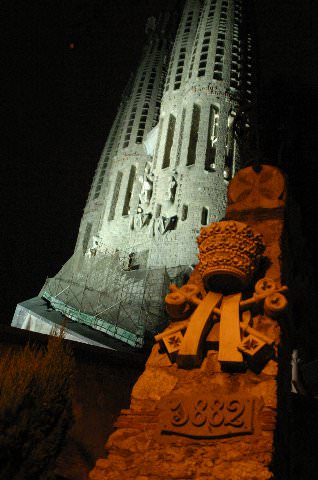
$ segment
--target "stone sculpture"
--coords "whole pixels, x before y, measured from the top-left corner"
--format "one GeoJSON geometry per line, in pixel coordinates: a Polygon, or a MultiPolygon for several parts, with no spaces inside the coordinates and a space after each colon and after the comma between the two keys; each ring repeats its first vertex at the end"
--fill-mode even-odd
{"type": "Polygon", "coordinates": [[[130,224],[131,229],[139,230],[143,228],[144,226],[148,225],[151,219],[152,215],[151,213],[146,213],[138,212],[132,217],[131,226],[130,224]]]}
{"type": "Polygon", "coordinates": [[[143,175],[139,177],[139,181],[141,184],[141,190],[139,196],[139,204],[141,207],[143,209],[149,205],[152,195],[153,189],[154,175],[152,171],[151,170],[151,163],[147,161],[145,168],[144,173],[143,175]]]}
{"type": "Polygon", "coordinates": [[[258,173],[251,167],[247,167],[239,171],[230,184],[228,190],[228,212],[249,210],[271,209],[276,209],[281,208],[285,205],[286,195],[285,180],[281,171],[277,168],[267,165],[261,165],[258,173]]]}
{"type": "MultiPolygon", "coordinates": [[[[281,182],[282,175],[276,168],[263,165],[257,174],[249,167],[239,172],[229,185],[228,222],[211,225],[201,230],[200,261],[183,286],[170,285],[170,292],[166,297],[166,308],[171,320],[170,326],[158,335],[144,372],[133,389],[130,408],[123,410],[116,423],[117,431],[111,435],[107,445],[108,459],[100,460],[90,479],[112,480],[118,470],[118,480],[125,478],[156,479],[159,471],[162,478],[204,478],[242,480],[269,480],[273,478],[273,450],[281,454],[274,432],[276,426],[277,402],[278,347],[280,340],[280,316],[287,305],[286,293],[287,287],[281,285],[282,234],[283,230],[285,187],[281,182]],[[242,263],[233,261],[233,252],[242,259],[242,263]],[[272,193],[264,187],[272,184],[272,193]],[[231,233],[225,236],[225,226],[231,233]]],[[[281,407],[286,410],[286,403],[283,397],[281,407]]],[[[284,360],[279,367],[286,368],[284,360]]]]}
{"type": "Polygon", "coordinates": [[[177,185],[177,179],[176,181],[177,173],[178,172],[173,172],[173,174],[169,177],[168,186],[165,196],[166,201],[170,204],[169,205],[173,204],[175,197],[177,185]]]}
{"type": "Polygon", "coordinates": [[[153,234],[156,236],[165,234],[167,231],[175,229],[177,224],[177,216],[175,215],[168,217],[161,215],[161,216],[154,220],[153,229],[153,234]]]}
{"type": "Polygon", "coordinates": [[[278,288],[273,280],[266,278],[260,279],[255,285],[255,291],[251,297],[242,300],[242,292],[250,286],[262,257],[265,247],[260,234],[253,231],[248,225],[235,221],[221,221],[202,228],[198,238],[199,252],[199,263],[196,268],[196,282],[201,276],[201,286],[191,284],[191,277],[188,284],[179,288],[175,285],[170,285],[170,291],[165,300],[168,314],[175,320],[185,319],[190,316],[186,329],[184,323],[178,330],[155,337],[166,351],[172,361],[176,361],[178,366],[187,369],[201,366],[206,338],[213,325],[219,322],[218,345],[219,352],[218,358],[223,370],[240,371],[248,367],[256,370],[273,356],[272,341],[250,326],[252,315],[248,312],[252,309],[263,308],[267,315],[275,318],[287,305],[287,301],[282,292],[286,291],[287,287],[278,288]],[[179,340],[173,342],[171,335],[179,340]]]}
{"type": "Polygon", "coordinates": [[[176,229],[178,219],[176,206],[175,205],[175,199],[177,187],[177,172],[173,171],[167,182],[167,189],[164,196],[165,200],[163,203],[161,213],[159,217],[154,219],[153,224],[153,236],[160,236],[164,234],[168,231],[176,229]]]}
{"type": "Polygon", "coordinates": [[[250,282],[257,268],[263,252],[265,248],[260,234],[254,233],[252,229],[247,225],[240,222],[232,221],[222,221],[214,223],[201,229],[200,234],[197,240],[199,247],[199,260],[198,269],[202,276],[206,289],[220,291],[227,293],[237,292],[246,288],[250,282]]]}

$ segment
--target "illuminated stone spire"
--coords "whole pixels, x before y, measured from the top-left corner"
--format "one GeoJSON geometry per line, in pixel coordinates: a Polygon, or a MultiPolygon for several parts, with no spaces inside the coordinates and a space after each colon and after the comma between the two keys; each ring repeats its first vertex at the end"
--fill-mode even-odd
{"type": "Polygon", "coordinates": [[[253,101],[254,89],[251,36],[249,32],[246,11],[248,0],[185,0],[173,41],[172,33],[175,17],[164,14],[157,20],[149,18],[146,27],[147,39],[139,66],[124,92],[120,106],[100,159],[82,219],[74,254],[56,276],[46,282],[40,294],[55,308],[71,319],[107,333],[134,346],[142,346],[144,337],[157,331],[163,318],[163,298],[170,280],[177,281],[197,260],[196,238],[201,226],[221,219],[225,214],[227,184],[241,164],[234,131],[239,117],[241,131],[249,127],[239,113],[253,101]]]}
{"type": "Polygon", "coordinates": [[[200,226],[221,219],[225,212],[227,184],[239,167],[239,154],[234,135],[234,122],[241,105],[250,102],[253,94],[251,39],[247,26],[245,11],[246,3],[239,0],[186,0],[181,16],[168,63],[169,43],[169,21],[167,16],[162,16],[157,23],[154,18],[149,18],[146,29],[148,37],[140,64],[128,90],[124,97],[102,155],[82,222],[77,247],[86,250],[94,245],[95,236],[108,249],[130,248],[141,268],[162,266],[172,268],[196,263],[195,238],[200,226]]]}
{"type": "Polygon", "coordinates": [[[227,184],[239,167],[239,154],[234,135],[234,121],[242,103],[251,102],[253,92],[252,79],[251,37],[248,31],[245,12],[246,3],[239,0],[207,0],[203,2],[188,0],[183,12],[171,56],[161,108],[159,141],[154,161],[154,192],[152,204],[155,220],[155,236],[160,237],[160,232],[164,231],[164,241],[153,243],[150,249],[149,265],[164,265],[171,267],[196,263],[195,238],[201,226],[221,219],[225,214],[227,184]],[[169,184],[173,178],[176,185],[168,203],[169,184]]]}
{"type": "Polygon", "coordinates": [[[135,74],[130,80],[123,95],[121,103],[101,156],[81,223],[80,231],[76,247],[86,251],[92,242],[92,238],[98,236],[108,245],[119,244],[129,222],[129,215],[137,212],[138,204],[138,192],[136,188],[138,184],[138,177],[143,174],[147,160],[147,154],[142,143],[147,134],[156,125],[158,121],[165,76],[165,67],[169,51],[169,31],[170,27],[169,14],[159,16],[158,21],[153,17],[149,18],[146,25],[147,38],[139,66],[135,74]]]}

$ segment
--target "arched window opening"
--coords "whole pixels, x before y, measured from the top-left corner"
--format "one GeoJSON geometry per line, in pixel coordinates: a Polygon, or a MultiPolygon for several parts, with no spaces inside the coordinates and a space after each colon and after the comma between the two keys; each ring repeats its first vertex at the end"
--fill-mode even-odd
{"type": "Polygon", "coordinates": [[[115,184],[113,194],[111,205],[108,218],[109,221],[114,219],[115,213],[116,208],[118,200],[120,189],[123,173],[118,171],[115,184]]]}
{"type": "Polygon", "coordinates": [[[83,241],[82,245],[84,253],[86,252],[88,245],[92,229],[92,223],[88,222],[86,226],[85,232],[84,234],[83,241]]]}
{"type": "Polygon", "coordinates": [[[236,114],[236,112],[232,110],[228,116],[227,128],[226,143],[226,152],[225,157],[224,170],[223,175],[225,180],[229,181],[232,177],[234,173],[234,169],[235,167],[234,163],[235,157],[235,148],[234,125],[234,121],[236,114]]]}
{"type": "Polygon", "coordinates": [[[208,212],[209,214],[208,208],[204,207],[203,206],[201,213],[201,225],[207,225],[208,221],[208,212]]]}
{"type": "Polygon", "coordinates": [[[180,130],[178,144],[177,148],[176,161],[176,166],[180,165],[181,151],[183,141],[183,137],[185,120],[186,110],[187,109],[183,108],[182,112],[180,130]]]}
{"type": "Polygon", "coordinates": [[[169,167],[170,163],[170,157],[174,134],[175,129],[175,125],[176,119],[174,115],[170,114],[169,119],[167,136],[165,148],[163,161],[162,168],[164,168],[169,167]]]}
{"type": "Polygon", "coordinates": [[[196,156],[196,150],[198,139],[198,133],[200,121],[200,113],[201,109],[199,105],[195,104],[194,103],[192,115],[192,119],[190,135],[188,151],[187,158],[187,162],[186,164],[187,166],[195,164],[196,156]]]}
{"type": "Polygon", "coordinates": [[[215,106],[211,105],[210,108],[209,118],[208,133],[205,162],[205,170],[210,171],[215,171],[216,167],[215,160],[216,162],[216,149],[218,136],[219,116],[218,110],[215,106]]]}
{"type": "Polygon", "coordinates": [[[130,201],[131,199],[136,172],[136,168],[135,166],[131,166],[128,182],[127,187],[124,204],[122,215],[124,216],[130,214],[130,201]]]}
{"type": "Polygon", "coordinates": [[[157,162],[158,153],[160,142],[162,136],[163,122],[163,118],[161,117],[159,121],[159,131],[157,140],[154,152],[153,158],[153,168],[155,169],[157,162]]]}

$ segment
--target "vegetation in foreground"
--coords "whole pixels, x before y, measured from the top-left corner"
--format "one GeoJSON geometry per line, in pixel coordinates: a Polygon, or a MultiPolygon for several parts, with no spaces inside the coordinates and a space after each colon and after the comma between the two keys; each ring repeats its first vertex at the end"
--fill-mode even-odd
{"type": "Polygon", "coordinates": [[[62,448],[66,434],[72,424],[73,419],[72,406],[72,385],[73,358],[70,349],[65,346],[62,333],[58,336],[49,337],[47,349],[27,345],[21,350],[12,350],[0,355],[0,480],[45,480],[54,478],[53,472],[55,461],[62,448]]]}

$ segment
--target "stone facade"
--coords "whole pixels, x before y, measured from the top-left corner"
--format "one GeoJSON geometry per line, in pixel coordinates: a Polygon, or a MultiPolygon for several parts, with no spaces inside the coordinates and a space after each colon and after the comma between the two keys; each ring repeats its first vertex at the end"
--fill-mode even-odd
{"type": "Polygon", "coordinates": [[[235,120],[242,105],[252,103],[253,96],[252,40],[247,19],[247,2],[240,0],[185,0],[176,30],[174,15],[164,14],[157,20],[149,18],[146,28],[147,38],[140,63],[135,74],[128,83],[99,162],[82,219],[74,255],[54,278],[48,280],[40,293],[52,306],[74,320],[102,330],[125,340],[125,335],[118,334],[117,327],[125,329],[138,347],[143,344],[135,336],[142,337],[144,331],[159,330],[162,304],[158,291],[163,295],[167,274],[173,280],[197,262],[196,238],[201,226],[221,219],[225,214],[227,184],[241,164],[234,129],[235,120]],[[150,268],[160,289],[148,297],[144,285],[150,268]],[[129,318],[122,321],[124,307],[119,315],[114,306],[121,304],[124,296],[129,318]],[[135,269],[145,273],[130,279],[126,289],[126,271],[135,269]],[[119,261],[111,271],[108,267],[117,255],[119,261]],[[114,284],[114,292],[105,291],[114,284]],[[114,270],[119,272],[113,283],[114,270]],[[100,273],[110,281],[105,283],[100,273]]]}
{"type": "Polygon", "coordinates": [[[99,164],[82,221],[77,247],[85,250],[92,246],[94,236],[98,236],[99,242],[111,248],[130,248],[132,252],[149,251],[147,267],[175,267],[196,263],[196,247],[193,241],[196,237],[198,226],[219,220],[225,213],[227,183],[239,167],[239,157],[234,136],[233,122],[242,102],[251,102],[253,94],[252,39],[246,27],[245,3],[238,0],[186,0],[171,51],[168,56],[169,41],[172,37],[168,17],[163,15],[156,26],[153,18],[148,23],[149,36],[136,75],[127,88],[99,164]],[[149,135],[153,133],[150,148],[144,149],[149,135]]]}

